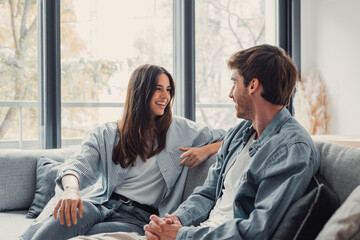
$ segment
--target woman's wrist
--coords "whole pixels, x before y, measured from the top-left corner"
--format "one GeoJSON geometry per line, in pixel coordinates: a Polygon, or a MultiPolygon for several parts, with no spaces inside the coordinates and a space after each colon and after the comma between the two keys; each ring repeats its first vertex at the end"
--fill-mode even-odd
{"type": "Polygon", "coordinates": [[[66,190],[79,190],[79,185],[78,180],[74,175],[70,174],[69,175],[65,175],[62,179],[62,185],[65,191],[66,190]]]}
{"type": "Polygon", "coordinates": [[[65,186],[64,189],[64,193],[65,191],[68,192],[79,192],[79,188],[74,186],[65,186]]]}
{"type": "Polygon", "coordinates": [[[206,145],[203,147],[205,147],[204,149],[207,155],[207,157],[208,157],[217,152],[219,148],[219,143],[213,143],[211,144],[206,145]]]}
{"type": "Polygon", "coordinates": [[[77,190],[78,188],[79,187],[71,186],[65,186],[64,189],[72,189],[77,190]]]}

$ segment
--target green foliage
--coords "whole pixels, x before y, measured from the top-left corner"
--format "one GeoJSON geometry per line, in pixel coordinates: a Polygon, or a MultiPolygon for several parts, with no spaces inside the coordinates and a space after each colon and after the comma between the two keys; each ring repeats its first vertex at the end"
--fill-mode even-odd
{"type": "Polygon", "coordinates": [[[61,74],[62,86],[62,99],[69,101],[83,101],[90,102],[99,100],[99,94],[105,90],[111,94],[111,89],[108,84],[108,80],[112,77],[111,76],[122,68],[122,64],[118,62],[111,61],[105,60],[89,60],[81,59],[78,61],[70,61],[62,62],[61,74]]]}
{"type": "Polygon", "coordinates": [[[35,58],[29,57],[30,58],[17,59],[13,57],[13,54],[7,54],[3,52],[0,52],[0,92],[1,100],[37,100],[37,62],[35,58]]]}
{"type": "MultiPolygon", "coordinates": [[[[13,32],[19,33],[22,23],[20,22],[23,16],[27,16],[30,20],[36,18],[36,1],[30,0],[32,5],[25,11],[25,1],[18,1],[14,2],[15,24],[13,30],[9,18],[10,15],[0,15],[0,21],[7,24],[0,24],[1,33],[0,36],[0,100],[27,100],[36,101],[38,97],[37,31],[25,31],[28,35],[23,43],[25,47],[15,48],[16,45],[14,41],[13,32]]],[[[83,101],[90,102],[99,100],[99,96],[103,91],[112,92],[108,82],[112,75],[118,71],[122,67],[121,63],[117,62],[102,60],[81,59],[77,61],[73,58],[85,51],[82,41],[78,38],[71,24],[62,24],[62,33],[62,47],[65,51],[65,55],[73,54],[69,57],[65,57],[61,64],[62,99],[68,101],[83,101]]],[[[9,119],[4,118],[11,108],[3,106],[0,110],[0,140],[2,135],[4,139],[17,139],[18,135],[19,114],[12,115],[9,119]],[[12,122],[11,127],[6,129],[1,127],[6,122],[12,122]]],[[[38,109],[30,108],[26,108],[22,113],[24,135],[31,139],[37,139],[38,109]]],[[[72,117],[71,122],[80,122],[84,118],[89,117],[88,110],[74,108],[69,110],[72,117]]],[[[64,19],[68,21],[74,21],[76,18],[71,10],[72,1],[62,1],[64,19]]],[[[10,11],[8,1],[0,0],[0,12],[6,12],[10,11]]],[[[93,112],[90,117],[96,118],[93,112]]],[[[17,42],[21,37],[17,35],[17,42]]]]}

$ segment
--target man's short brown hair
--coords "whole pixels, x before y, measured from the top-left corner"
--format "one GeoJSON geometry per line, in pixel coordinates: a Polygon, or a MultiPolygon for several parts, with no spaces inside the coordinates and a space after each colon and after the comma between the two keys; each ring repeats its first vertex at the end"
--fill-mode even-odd
{"type": "Polygon", "coordinates": [[[229,68],[233,70],[237,70],[239,74],[243,76],[245,86],[248,86],[250,82],[253,78],[257,78],[263,87],[263,91],[261,95],[264,99],[273,104],[285,106],[289,104],[291,95],[295,87],[295,84],[298,78],[298,75],[296,67],[291,58],[286,54],[284,50],[278,47],[265,44],[256,46],[234,53],[229,60],[228,63],[229,68]]]}

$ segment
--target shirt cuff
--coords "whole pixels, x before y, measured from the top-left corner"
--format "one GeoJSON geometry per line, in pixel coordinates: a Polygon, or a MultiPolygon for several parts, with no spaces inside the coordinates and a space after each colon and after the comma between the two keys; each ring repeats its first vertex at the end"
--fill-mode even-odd
{"type": "Polygon", "coordinates": [[[80,186],[80,173],[79,175],[76,171],[72,170],[60,170],[60,172],[58,174],[57,179],[56,177],[55,182],[64,192],[64,189],[62,183],[62,178],[67,175],[73,175],[78,179],[79,183],[79,188],[80,186]]]}
{"type": "Polygon", "coordinates": [[[191,215],[187,214],[187,212],[182,210],[177,210],[171,215],[174,215],[178,217],[180,221],[183,226],[187,226],[191,225],[191,215]]]}
{"type": "Polygon", "coordinates": [[[176,240],[189,239],[193,239],[193,232],[194,232],[196,228],[192,226],[188,227],[184,227],[180,228],[176,236],[176,240]]]}

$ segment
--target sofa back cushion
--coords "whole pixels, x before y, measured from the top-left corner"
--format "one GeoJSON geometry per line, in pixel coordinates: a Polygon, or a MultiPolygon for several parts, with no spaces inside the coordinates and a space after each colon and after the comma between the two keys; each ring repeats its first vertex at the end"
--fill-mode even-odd
{"type": "Polygon", "coordinates": [[[355,148],[342,146],[330,143],[318,142],[316,141],[315,143],[319,150],[321,155],[320,173],[325,179],[332,187],[338,195],[342,204],[349,195],[360,183],[360,148],[355,148]]]}
{"type": "MultiPolygon", "coordinates": [[[[331,143],[327,143],[315,141],[315,143],[319,150],[321,157],[320,173],[336,192],[340,199],[340,203],[343,203],[349,195],[360,183],[360,149],[351,147],[342,146],[331,143]]],[[[183,201],[191,194],[195,187],[202,185],[206,178],[209,167],[216,161],[216,154],[214,154],[206,161],[197,167],[189,170],[189,173],[187,178],[182,200],[183,201]]]]}
{"type": "Polygon", "coordinates": [[[34,198],[32,203],[27,214],[27,218],[36,218],[42,211],[46,205],[55,194],[55,186],[56,188],[55,180],[57,176],[58,171],[63,164],[62,162],[55,161],[47,157],[42,156],[37,160],[36,183],[36,188],[34,198]]]}
{"type": "Polygon", "coordinates": [[[12,150],[0,150],[0,212],[21,209],[28,209],[32,202],[34,197],[36,182],[36,173],[37,159],[41,156],[45,156],[57,161],[64,161],[65,157],[72,153],[72,151],[68,149],[37,150],[23,150],[16,149],[12,150]]]}
{"type": "Polygon", "coordinates": [[[339,206],[339,198],[332,188],[318,172],[312,179],[304,195],[304,196],[292,203],[283,217],[272,237],[275,240],[284,240],[291,239],[295,240],[306,239],[314,239],[327,221],[339,206]]]}
{"type": "Polygon", "coordinates": [[[211,165],[216,162],[216,154],[214,154],[211,156],[205,161],[196,167],[197,168],[190,169],[187,177],[183,194],[182,198],[182,202],[187,199],[187,198],[193,191],[197,186],[201,186],[204,182],[207,177],[208,173],[208,171],[211,165]]]}

